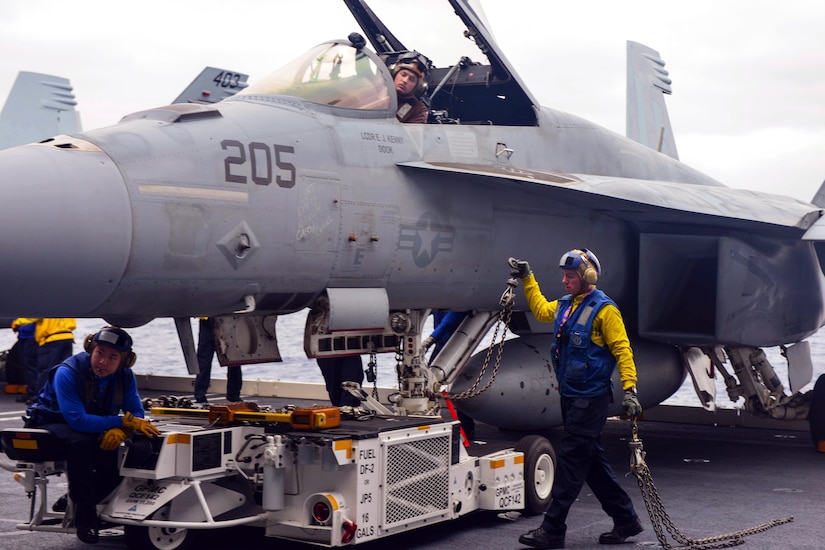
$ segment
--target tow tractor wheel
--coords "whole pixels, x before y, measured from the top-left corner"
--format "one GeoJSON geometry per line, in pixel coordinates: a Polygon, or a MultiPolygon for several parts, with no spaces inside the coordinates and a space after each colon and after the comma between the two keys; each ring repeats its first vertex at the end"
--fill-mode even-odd
{"type": "MultiPolygon", "coordinates": [[[[146,527],[133,525],[123,525],[127,548],[131,550],[189,550],[198,547],[201,531],[182,528],[174,528],[150,526],[146,527]]],[[[153,514],[150,519],[168,519],[169,513],[169,504],[153,514]]]]}
{"type": "Polygon", "coordinates": [[[551,491],[555,475],[556,455],[551,443],[544,437],[536,435],[531,435],[521,438],[515,447],[515,451],[524,452],[525,491],[526,495],[525,502],[524,515],[537,515],[543,513],[548,507],[551,501],[551,491]]]}

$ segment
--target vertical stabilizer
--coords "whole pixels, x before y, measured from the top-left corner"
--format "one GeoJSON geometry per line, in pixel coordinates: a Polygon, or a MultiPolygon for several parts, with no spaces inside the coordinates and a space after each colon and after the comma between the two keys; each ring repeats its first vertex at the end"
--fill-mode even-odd
{"type": "Polygon", "coordinates": [[[40,141],[51,136],[78,132],[81,128],[79,113],[75,110],[76,102],[72,87],[68,79],[51,75],[20,71],[17,77],[0,115],[0,149],[40,141]]]}
{"type": "Polygon", "coordinates": [[[664,94],[671,94],[671,82],[664,62],[657,51],[636,42],[627,41],[627,100],[626,129],[627,137],[673,158],[678,160],[678,154],[664,99],[664,94]]]}
{"type": "Polygon", "coordinates": [[[825,180],[823,182],[811,201],[811,203],[821,208],[825,208],[825,180]]]}
{"type": "Polygon", "coordinates": [[[248,75],[232,71],[211,67],[206,67],[172,103],[216,103],[233,95],[248,86],[248,75]]]}

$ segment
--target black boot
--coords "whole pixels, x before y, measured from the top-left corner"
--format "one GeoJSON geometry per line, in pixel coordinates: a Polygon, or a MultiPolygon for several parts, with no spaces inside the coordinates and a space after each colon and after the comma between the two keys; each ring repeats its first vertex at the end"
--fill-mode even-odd
{"type": "Polygon", "coordinates": [[[637,518],[634,522],[620,526],[616,524],[611,532],[601,534],[599,538],[599,544],[623,544],[627,538],[634,536],[642,532],[643,528],[639,520],[637,518]]]}
{"type": "Polygon", "coordinates": [[[519,537],[519,543],[536,548],[543,549],[553,549],[564,548],[565,540],[565,535],[552,534],[540,527],[519,537]]]}
{"type": "Polygon", "coordinates": [[[76,534],[78,539],[83,542],[89,544],[96,544],[99,539],[99,525],[97,516],[95,506],[91,505],[83,505],[77,504],[75,512],[76,513],[75,520],[76,534]]]}
{"type": "Polygon", "coordinates": [[[55,512],[66,512],[68,505],[68,495],[64,493],[52,506],[52,510],[55,512]]]}

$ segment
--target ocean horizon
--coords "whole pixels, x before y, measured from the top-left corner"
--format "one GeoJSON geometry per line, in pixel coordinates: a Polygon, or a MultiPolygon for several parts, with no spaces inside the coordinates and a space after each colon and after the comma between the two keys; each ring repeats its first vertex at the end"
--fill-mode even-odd
{"type": "MultiPolygon", "coordinates": [[[[324,380],[314,359],[307,358],[303,349],[303,335],[307,311],[303,311],[278,317],[276,331],[282,362],[246,365],[242,367],[244,381],[261,380],[323,384],[324,380]]],[[[195,378],[187,371],[173,320],[168,318],[154,320],[144,326],[127,329],[134,341],[133,349],[138,357],[134,368],[136,373],[195,378]]],[[[808,339],[814,364],[811,382],[802,389],[806,391],[812,388],[818,376],[825,373],[825,333],[820,331],[808,339]]],[[[378,383],[379,387],[396,387],[396,382],[394,354],[378,354],[378,383]]],[[[689,406],[701,406],[693,388],[691,378],[687,377],[681,388],[663,403],[667,404],[689,406]]],[[[107,324],[103,319],[78,319],[73,353],[81,352],[83,339],[107,324]]],[[[785,387],[786,393],[790,393],[786,361],[781,355],[779,348],[766,348],[765,352],[785,387]]],[[[735,404],[728,398],[722,377],[717,375],[717,407],[726,409],[741,408],[741,403],[735,404]]],[[[16,334],[10,329],[0,330],[0,350],[10,349],[16,339],[16,334]]],[[[218,364],[217,358],[213,358],[212,379],[226,379],[226,369],[218,364]]],[[[198,320],[193,318],[190,322],[196,342],[198,333],[198,320]]],[[[424,328],[424,333],[428,334],[433,328],[429,319],[424,328]]],[[[489,336],[480,347],[489,345],[489,336]]],[[[732,372],[730,365],[725,363],[726,370],[732,372]]]]}

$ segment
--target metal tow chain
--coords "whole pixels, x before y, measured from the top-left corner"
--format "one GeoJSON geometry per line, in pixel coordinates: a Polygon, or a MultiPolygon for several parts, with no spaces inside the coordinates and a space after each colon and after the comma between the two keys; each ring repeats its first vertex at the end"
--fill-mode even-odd
{"type": "Polygon", "coordinates": [[[378,401],[379,397],[379,393],[377,387],[377,353],[374,351],[370,351],[369,358],[366,373],[365,373],[367,382],[373,384],[371,396],[378,401]]]}
{"type": "Polygon", "coordinates": [[[403,386],[404,362],[403,361],[404,357],[403,350],[403,339],[400,339],[395,351],[395,359],[396,363],[395,367],[397,378],[397,387],[400,388],[403,386]]]}
{"type": "Polygon", "coordinates": [[[480,395],[490,388],[497,376],[500,366],[506,336],[509,326],[515,301],[515,289],[518,285],[518,279],[510,277],[507,282],[507,286],[500,299],[501,310],[481,369],[476,379],[470,388],[458,394],[449,394],[447,398],[457,401],[469,399],[480,395]],[[498,338],[499,330],[502,330],[499,346],[493,370],[489,380],[480,390],[476,391],[484,377],[492,356],[493,348],[498,338]]]}
{"type": "Polygon", "coordinates": [[[632,438],[629,444],[631,451],[631,457],[630,461],[631,471],[637,479],[647,511],[649,515],[658,540],[662,547],[667,550],[674,548],[668,541],[666,531],[680,546],[675,548],[695,550],[704,550],[733,547],[744,544],[744,537],[765,531],[775,526],[791,522],[794,518],[790,516],[781,519],[777,519],[749,528],[727,534],[697,539],[693,539],[686,536],[676,527],[666,511],[653,481],[651,472],[645,461],[646,454],[643,448],[642,442],[639,438],[636,418],[632,417],[632,438]]]}

